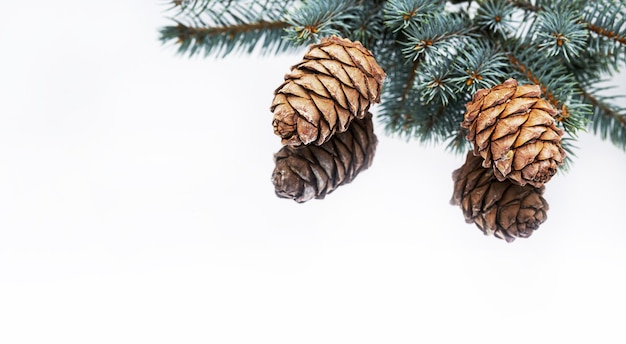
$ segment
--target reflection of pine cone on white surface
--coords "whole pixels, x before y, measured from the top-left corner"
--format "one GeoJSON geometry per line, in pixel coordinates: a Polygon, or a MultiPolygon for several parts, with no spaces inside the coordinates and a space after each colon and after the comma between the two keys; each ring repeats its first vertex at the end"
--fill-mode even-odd
{"type": "Polygon", "coordinates": [[[513,183],[509,180],[499,181],[495,178],[492,168],[482,168],[482,158],[474,156],[469,152],[463,166],[453,172],[454,190],[451,204],[460,206],[462,210],[467,223],[475,223],[480,230],[486,235],[493,235],[510,243],[517,238],[528,238],[547,218],[548,203],[542,196],[545,187],[536,188],[530,185],[521,186],[513,183]]]}
{"type": "Polygon", "coordinates": [[[375,152],[377,141],[373,128],[372,115],[368,113],[363,119],[355,119],[350,126],[347,131],[334,135],[326,142],[320,146],[312,145],[299,147],[285,146],[274,155],[275,167],[272,176],[276,195],[282,198],[292,199],[299,203],[305,202],[314,198],[322,199],[341,185],[349,183],[360,173],[371,165],[375,152]]]}
{"type": "Polygon", "coordinates": [[[480,89],[474,95],[472,101],[468,102],[462,127],[469,129],[467,137],[472,143],[474,155],[479,155],[484,159],[483,167],[492,167],[496,178],[501,181],[507,178],[522,186],[528,184],[538,187],[549,181],[565,158],[565,153],[560,143],[563,133],[555,124],[554,116],[557,112],[549,102],[541,97],[541,88],[537,85],[518,85],[516,80],[511,79],[490,89],[480,89]]]}
{"type": "Polygon", "coordinates": [[[322,39],[321,43],[312,45],[301,62],[293,66],[290,73],[286,74],[284,83],[275,90],[275,95],[270,109],[273,113],[273,121],[274,133],[282,138],[282,144],[295,146],[313,144],[320,145],[327,141],[333,134],[346,131],[353,119],[364,117],[372,102],[379,103],[383,81],[386,75],[369,51],[359,42],[353,42],[347,39],[332,36],[322,39]]]}

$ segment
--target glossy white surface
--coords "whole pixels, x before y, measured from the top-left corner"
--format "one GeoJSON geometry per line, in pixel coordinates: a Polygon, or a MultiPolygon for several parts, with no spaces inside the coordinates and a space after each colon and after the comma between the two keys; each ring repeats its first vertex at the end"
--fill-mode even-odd
{"type": "MultiPolygon", "coordinates": [[[[271,180],[272,154],[280,148],[279,140],[272,132],[270,106],[273,90],[301,54],[259,58],[235,56],[224,59],[179,57],[158,42],[158,28],[166,23],[162,6],[146,1],[13,1],[2,5],[0,79],[0,343],[299,343],[517,343],[572,342],[617,343],[626,340],[622,325],[626,319],[626,233],[623,221],[626,190],[626,153],[591,135],[581,135],[576,161],[570,173],[557,175],[547,184],[545,196],[550,205],[548,219],[531,238],[510,243],[483,236],[474,225],[465,224],[460,209],[448,204],[452,191],[451,172],[463,163],[463,157],[447,153],[443,147],[425,147],[416,142],[386,136],[377,125],[379,143],[374,166],[323,200],[300,204],[275,197],[271,180]]],[[[626,91],[623,75],[615,79],[622,93],[626,91]]]]}

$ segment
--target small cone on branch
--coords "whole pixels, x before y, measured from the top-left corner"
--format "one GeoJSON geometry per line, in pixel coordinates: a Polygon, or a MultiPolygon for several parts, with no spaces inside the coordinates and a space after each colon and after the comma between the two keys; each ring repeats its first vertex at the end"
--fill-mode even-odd
{"type": "Polygon", "coordinates": [[[490,89],[480,89],[474,95],[472,100],[466,104],[466,112],[461,126],[469,130],[467,139],[472,142],[474,155],[480,155],[484,160],[482,164],[486,169],[492,167],[496,178],[501,182],[507,178],[522,186],[528,184],[538,187],[549,181],[565,158],[565,152],[560,143],[564,132],[555,126],[554,115],[558,112],[549,102],[541,97],[541,88],[537,85],[519,85],[515,79],[510,79],[490,89]]]}
{"type": "Polygon", "coordinates": [[[305,202],[314,198],[322,199],[341,185],[348,184],[360,173],[371,165],[377,144],[377,139],[374,133],[371,113],[367,113],[363,119],[355,119],[347,131],[334,135],[326,142],[320,146],[312,145],[297,147],[287,145],[282,147],[274,156],[275,166],[272,176],[275,192],[278,197],[292,199],[299,203],[305,202]]]}
{"type": "Polygon", "coordinates": [[[467,223],[475,223],[478,228],[482,230],[485,235],[493,235],[498,238],[511,242],[518,238],[528,238],[547,218],[548,202],[542,197],[545,187],[536,188],[530,185],[521,186],[508,180],[498,181],[494,174],[493,169],[482,167],[482,159],[468,152],[464,165],[453,172],[454,189],[451,204],[460,206],[462,210],[467,223]]]}
{"type": "Polygon", "coordinates": [[[382,84],[386,75],[373,56],[360,42],[353,42],[347,39],[332,36],[328,38],[323,38],[319,44],[311,45],[301,62],[291,67],[291,71],[284,76],[285,81],[274,91],[274,98],[270,109],[273,113],[273,128],[276,135],[280,136],[283,144],[296,146],[312,144],[320,145],[327,141],[333,134],[346,131],[354,118],[363,118],[372,104],[380,102],[382,84]]]}

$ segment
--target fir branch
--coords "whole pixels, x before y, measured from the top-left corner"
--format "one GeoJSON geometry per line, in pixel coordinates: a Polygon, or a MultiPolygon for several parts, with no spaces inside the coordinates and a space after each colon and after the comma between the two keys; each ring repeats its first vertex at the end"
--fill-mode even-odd
{"type": "Polygon", "coordinates": [[[436,100],[445,106],[451,101],[455,100],[457,97],[457,86],[453,79],[453,60],[449,58],[442,59],[438,65],[429,64],[424,66],[420,71],[419,75],[419,79],[417,83],[417,88],[421,93],[420,100],[425,103],[430,103],[436,100]]]}
{"type": "Polygon", "coordinates": [[[276,13],[285,14],[289,8],[303,0],[201,0],[175,0],[169,1],[172,5],[167,11],[174,12],[173,17],[178,21],[184,21],[198,23],[205,26],[229,24],[234,19],[251,14],[259,19],[274,17],[276,13]]]}
{"type": "Polygon", "coordinates": [[[609,102],[611,97],[596,96],[582,89],[582,98],[593,106],[593,112],[588,126],[594,134],[599,134],[602,139],[609,139],[616,146],[626,151],[626,108],[618,106],[609,102]]]}
{"type": "Polygon", "coordinates": [[[618,70],[620,65],[624,66],[626,63],[626,5],[616,1],[609,0],[601,2],[595,2],[588,7],[583,16],[582,22],[592,34],[592,38],[588,43],[588,48],[595,55],[602,55],[607,57],[607,61],[613,69],[618,70]]]}
{"type": "Polygon", "coordinates": [[[472,28],[466,17],[453,13],[432,17],[429,21],[413,23],[403,31],[406,36],[401,43],[404,47],[403,52],[406,58],[410,60],[415,60],[419,58],[423,55],[425,60],[435,63],[439,60],[441,56],[448,56],[453,55],[457,45],[462,43],[465,38],[472,36],[472,28]]]}
{"type": "Polygon", "coordinates": [[[573,164],[574,157],[577,157],[576,151],[579,147],[575,144],[576,140],[571,137],[561,137],[561,145],[565,152],[566,152],[566,156],[564,160],[563,159],[563,164],[559,168],[558,173],[568,172],[573,164]]]}
{"type": "Polygon", "coordinates": [[[385,24],[395,32],[405,29],[410,26],[408,25],[424,22],[425,19],[432,17],[443,9],[444,1],[420,0],[389,0],[384,7],[384,12],[385,24]]]}
{"type": "Polygon", "coordinates": [[[448,137],[446,141],[449,143],[445,146],[447,150],[457,154],[462,154],[466,152],[471,149],[471,145],[470,141],[466,139],[467,133],[467,129],[459,128],[459,130],[448,137]]]}
{"type": "Polygon", "coordinates": [[[347,0],[176,0],[167,1],[174,25],[161,28],[161,42],[177,44],[179,53],[228,54],[238,50],[250,53],[257,48],[263,53],[283,51],[333,34],[362,42],[374,55],[387,74],[378,114],[388,133],[405,135],[423,142],[448,142],[448,148],[461,153],[470,146],[460,125],[465,111],[465,104],[478,89],[492,87],[511,77],[521,82],[540,85],[544,97],[558,110],[556,119],[566,132],[562,145],[568,154],[567,165],[573,156],[577,131],[588,128],[624,149],[626,145],[626,109],[613,105],[610,98],[600,95],[595,86],[606,74],[610,75],[626,64],[626,7],[621,0],[590,1],[586,0],[469,0],[347,0]]]}
{"type": "Polygon", "coordinates": [[[384,18],[382,12],[382,3],[361,0],[362,4],[360,6],[360,10],[356,12],[353,17],[347,18],[346,25],[352,29],[347,32],[347,37],[354,41],[359,41],[366,47],[374,52],[380,49],[385,41],[385,31],[384,18]]]}
{"type": "Polygon", "coordinates": [[[579,82],[594,80],[598,80],[601,76],[610,75],[615,72],[617,67],[613,64],[614,57],[613,55],[609,55],[599,52],[593,52],[588,49],[581,54],[578,58],[567,63],[567,67],[570,72],[575,75],[579,82]]]}
{"type": "Polygon", "coordinates": [[[383,88],[383,92],[379,109],[379,118],[384,125],[385,129],[388,134],[397,134],[401,136],[412,137],[412,133],[414,126],[413,119],[414,113],[419,111],[422,107],[419,101],[418,97],[410,96],[414,94],[415,82],[418,67],[421,62],[420,58],[412,62],[405,60],[398,46],[397,48],[389,51],[389,59],[383,62],[382,68],[386,70],[388,83],[383,88]],[[393,66],[397,68],[385,68],[393,66]]]}
{"type": "Polygon", "coordinates": [[[357,9],[353,1],[345,1],[339,2],[331,0],[319,0],[317,1],[306,1],[304,6],[297,8],[286,16],[286,21],[289,25],[287,29],[286,39],[293,41],[296,44],[305,44],[314,42],[320,37],[335,35],[346,37],[346,33],[351,32],[347,22],[355,19],[355,13],[357,9]]]}
{"type": "Polygon", "coordinates": [[[454,64],[455,74],[457,76],[450,80],[455,83],[455,92],[473,94],[480,88],[490,88],[498,84],[507,77],[506,67],[508,66],[506,55],[487,41],[480,40],[471,38],[468,42],[459,52],[454,64]]]}
{"type": "Polygon", "coordinates": [[[410,64],[405,60],[400,52],[396,51],[391,53],[390,60],[386,61],[389,66],[401,66],[400,68],[386,69],[389,82],[383,89],[383,94],[381,98],[380,112],[379,117],[385,125],[385,129],[389,134],[396,133],[409,136],[412,129],[411,120],[412,116],[410,113],[417,110],[420,106],[415,97],[408,97],[414,87],[414,82],[416,77],[416,73],[420,60],[415,60],[410,64]]]}
{"type": "Polygon", "coordinates": [[[471,145],[456,141],[463,130],[460,125],[463,120],[464,114],[466,109],[465,105],[468,99],[460,98],[453,101],[445,105],[437,101],[432,102],[426,105],[426,111],[419,112],[415,118],[416,126],[413,134],[422,142],[430,142],[438,144],[449,140],[447,147],[458,153],[463,153],[471,145]]]}
{"type": "Polygon", "coordinates": [[[613,41],[622,45],[626,45],[626,7],[623,2],[607,1],[609,2],[595,2],[585,15],[585,22],[589,30],[600,36],[613,41]]]}
{"type": "MultiPolygon", "coordinates": [[[[425,64],[423,56],[409,64],[405,62],[402,68],[395,68],[390,76],[390,83],[385,87],[380,108],[380,117],[388,134],[398,134],[407,138],[415,138],[423,143],[427,142],[438,143],[457,140],[459,131],[463,130],[460,126],[465,110],[465,103],[470,99],[469,95],[463,94],[454,94],[443,101],[444,97],[435,96],[429,97],[428,91],[437,91],[428,87],[428,78],[425,74],[439,71],[445,73],[453,73],[453,61],[449,59],[440,63],[438,67],[432,64],[425,64]]],[[[465,140],[459,140],[455,143],[451,141],[448,147],[456,152],[465,152],[470,144],[465,140]]],[[[403,56],[399,54],[398,59],[406,61],[403,56]]]]}
{"type": "Polygon", "coordinates": [[[442,104],[437,104],[433,111],[424,112],[420,117],[416,132],[417,136],[423,142],[434,139],[436,142],[439,137],[445,137],[449,132],[449,130],[445,130],[445,125],[441,125],[441,123],[449,124],[449,116],[447,116],[447,107],[442,104]]]}
{"type": "Polygon", "coordinates": [[[183,54],[188,53],[191,57],[202,50],[205,56],[215,53],[219,54],[223,57],[235,51],[244,50],[249,53],[262,42],[262,52],[266,53],[270,51],[283,51],[290,47],[280,39],[287,24],[279,21],[275,22],[259,21],[254,23],[245,23],[219,27],[199,27],[187,26],[181,23],[176,26],[167,26],[161,29],[161,39],[164,43],[168,41],[176,40],[178,44],[178,53],[183,54]],[[264,38],[259,40],[259,36],[264,38]]]}
{"type": "Polygon", "coordinates": [[[409,93],[413,87],[417,74],[417,70],[419,65],[421,62],[420,58],[413,61],[412,67],[410,70],[403,87],[402,94],[400,101],[403,102],[408,98],[409,93]]]}
{"type": "Polygon", "coordinates": [[[245,51],[250,54],[256,47],[261,47],[261,53],[284,51],[292,47],[281,38],[287,25],[283,18],[287,10],[286,6],[294,1],[251,0],[227,1],[203,0],[186,0],[175,6],[178,11],[172,19],[177,25],[163,27],[160,31],[160,39],[163,44],[170,42],[178,45],[178,53],[183,54],[187,53],[192,56],[201,51],[206,55],[213,54],[219,54],[223,57],[235,51],[245,51]]]}
{"type": "Polygon", "coordinates": [[[476,12],[474,19],[477,25],[483,30],[500,34],[506,37],[514,30],[512,16],[515,11],[515,7],[511,2],[495,0],[486,0],[488,1],[479,2],[479,6],[476,12]]]}
{"type": "Polygon", "coordinates": [[[619,43],[623,45],[626,45],[626,34],[621,34],[617,33],[614,31],[592,24],[588,24],[588,26],[589,30],[599,35],[619,43]]]}
{"type": "Polygon", "coordinates": [[[586,49],[588,32],[581,23],[581,12],[577,9],[572,7],[564,8],[559,7],[554,10],[548,9],[540,12],[538,16],[538,23],[533,30],[535,35],[534,39],[538,44],[539,50],[544,50],[548,56],[561,56],[568,62],[577,57],[586,49]]]}
{"type": "MultiPolygon", "coordinates": [[[[445,105],[435,100],[429,103],[423,103],[417,98],[408,97],[404,102],[391,102],[388,100],[381,105],[381,112],[379,116],[385,125],[385,129],[388,134],[394,134],[419,140],[422,143],[430,142],[436,144],[452,140],[454,142],[462,129],[459,124],[462,121],[465,110],[465,101],[456,100],[445,105]],[[395,116],[388,116],[391,112],[395,116]]],[[[449,144],[449,148],[453,148],[457,152],[464,152],[469,146],[468,142],[461,141],[449,144]]]]}
{"type": "Polygon", "coordinates": [[[625,7],[623,2],[613,0],[599,1],[581,1],[581,0],[558,2],[548,2],[544,5],[540,0],[535,2],[520,0],[507,0],[508,3],[527,12],[539,13],[553,6],[553,9],[558,10],[570,11],[574,8],[582,11],[583,5],[588,5],[584,10],[584,18],[579,20],[579,24],[586,26],[588,30],[598,35],[626,46],[626,24],[625,7]]]}

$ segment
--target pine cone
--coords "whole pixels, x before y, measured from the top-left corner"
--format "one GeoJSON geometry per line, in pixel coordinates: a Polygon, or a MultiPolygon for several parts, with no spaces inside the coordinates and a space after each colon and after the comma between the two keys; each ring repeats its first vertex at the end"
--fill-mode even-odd
{"type": "Polygon", "coordinates": [[[515,79],[510,79],[492,88],[478,90],[471,101],[466,104],[466,111],[462,127],[469,129],[467,137],[473,144],[474,155],[480,155],[484,160],[483,165],[486,169],[492,166],[496,177],[500,182],[507,178],[522,186],[528,184],[538,187],[549,181],[565,158],[565,153],[560,143],[563,133],[555,124],[554,116],[557,112],[551,104],[541,97],[541,88],[537,85],[519,85],[515,79]]]}
{"type": "Polygon", "coordinates": [[[452,176],[454,181],[454,191],[451,204],[460,205],[467,223],[474,223],[482,230],[485,235],[492,235],[511,243],[516,238],[528,238],[547,218],[548,204],[542,196],[545,187],[535,188],[530,185],[522,186],[513,183],[509,180],[498,181],[495,177],[492,169],[482,167],[482,159],[469,152],[463,166],[453,172],[452,176]]]}
{"type": "Polygon", "coordinates": [[[368,50],[359,43],[334,36],[322,39],[321,43],[312,45],[301,62],[291,67],[291,72],[285,75],[285,82],[274,91],[275,95],[270,109],[273,113],[273,123],[274,133],[282,138],[282,144],[297,146],[313,143],[320,146],[334,134],[346,131],[353,118],[363,118],[368,110],[372,102],[379,103],[385,73],[368,50]]]}
{"type": "Polygon", "coordinates": [[[348,130],[333,136],[325,143],[319,146],[313,145],[295,147],[287,145],[274,155],[275,167],[272,177],[276,195],[282,198],[293,199],[300,204],[314,198],[322,199],[341,185],[349,183],[362,171],[367,169],[372,163],[377,143],[373,128],[372,115],[368,112],[364,118],[354,120],[348,130]]]}

